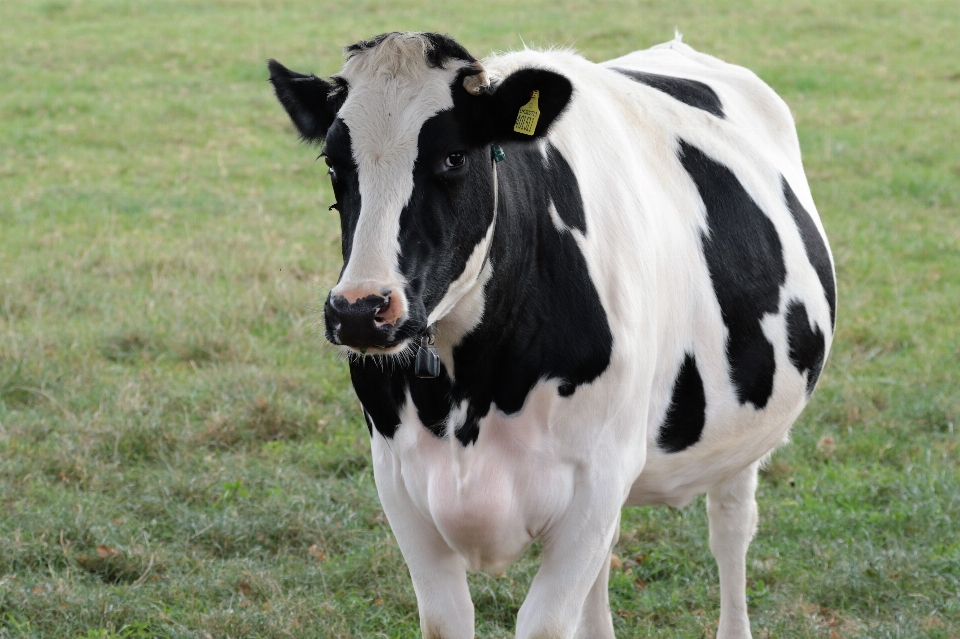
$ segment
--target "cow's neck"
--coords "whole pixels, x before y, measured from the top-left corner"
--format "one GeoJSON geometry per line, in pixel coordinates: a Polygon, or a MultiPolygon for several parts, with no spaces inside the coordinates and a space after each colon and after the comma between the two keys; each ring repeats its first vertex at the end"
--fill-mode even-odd
{"type": "Polygon", "coordinates": [[[554,380],[562,397],[573,395],[579,385],[592,381],[604,371],[610,359],[612,338],[608,322],[577,240],[587,230],[580,192],[572,169],[555,147],[526,144],[505,145],[507,160],[499,165],[499,208],[489,263],[490,274],[484,286],[482,321],[452,349],[455,377],[451,392],[454,405],[467,401],[464,422],[458,425],[457,437],[465,445],[476,440],[480,420],[493,406],[506,414],[520,413],[531,390],[542,380],[554,380]]]}

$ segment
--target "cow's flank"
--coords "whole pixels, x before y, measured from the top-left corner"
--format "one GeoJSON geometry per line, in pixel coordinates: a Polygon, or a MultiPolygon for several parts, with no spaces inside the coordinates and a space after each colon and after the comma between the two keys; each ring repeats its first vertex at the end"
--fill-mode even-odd
{"type": "Polygon", "coordinates": [[[779,310],[780,291],[787,277],[781,242],[774,224],[752,199],[732,171],[691,144],[680,141],[680,160],[694,182],[706,208],[708,229],[702,236],[703,248],[714,289],[728,333],[726,349],[734,386],[740,403],[750,402],[758,409],[764,408],[773,390],[773,379],[776,368],[773,346],[762,330],[761,322],[766,314],[776,314],[779,310]]]}

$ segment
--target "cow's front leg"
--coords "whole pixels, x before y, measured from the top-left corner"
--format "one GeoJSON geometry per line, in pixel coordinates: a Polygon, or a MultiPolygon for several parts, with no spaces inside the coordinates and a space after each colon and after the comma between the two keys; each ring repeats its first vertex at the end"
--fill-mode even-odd
{"type": "MultiPolygon", "coordinates": [[[[588,595],[582,609],[576,634],[576,639],[615,639],[609,601],[609,587],[610,561],[608,553],[608,559],[604,564],[588,595]]],[[[619,538],[620,520],[618,516],[614,537],[611,542],[611,551],[619,538]]]]}
{"type": "Polygon", "coordinates": [[[755,499],[758,466],[757,462],[725,482],[710,489],[707,495],[707,508],[709,523],[709,545],[718,565],[720,581],[721,613],[717,639],[751,639],[751,633],[746,601],[746,554],[757,525],[757,507],[755,499]]]}
{"type": "Polygon", "coordinates": [[[616,500],[619,491],[609,491],[611,495],[603,495],[596,491],[583,490],[578,494],[562,520],[545,535],[541,567],[518,614],[516,639],[570,639],[576,636],[594,639],[610,639],[614,637],[608,602],[607,588],[611,547],[619,531],[620,502],[616,500]]]}
{"type": "Polygon", "coordinates": [[[474,611],[463,561],[447,544],[434,525],[419,514],[404,485],[399,463],[391,450],[384,444],[381,448],[374,442],[374,474],[380,500],[409,570],[417,599],[421,630],[424,639],[474,639],[474,611]]]}

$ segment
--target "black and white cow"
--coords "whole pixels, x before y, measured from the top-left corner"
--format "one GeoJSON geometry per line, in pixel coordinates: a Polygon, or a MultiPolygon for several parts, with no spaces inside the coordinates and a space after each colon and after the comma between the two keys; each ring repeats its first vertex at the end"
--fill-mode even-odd
{"type": "Polygon", "coordinates": [[[425,638],[473,639],[475,618],[465,571],[501,571],[537,539],[543,540],[542,563],[517,619],[517,638],[613,638],[607,591],[610,557],[623,505],[684,504],[706,492],[711,549],[718,563],[721,588],[720,639],[750,637],[745,594],[745,555],[757,522],[755,494],[758,466],[782,441],[813,391],[833,337],[836,295],[832,260],[803,171],[795,127],[786,104],[754,74],[674,41],[598,65],[568,51],[521,51],[478,61],[451,38],[428,33],[390,33],[349,46],[343,71],[327,81],[268,63],[276,94],[303,138],[323,145],[342,226],[343,270],[325,305],[326,338],[350,351],[350,374],[370,430],[377,491],[411,573],[425,638]],[[518,115],[536,92],[540,119],[526,133],[518,115]],[[435,347],[442,365],[434,378],[413,364],[420,349],[425,361],[435,347]]]}

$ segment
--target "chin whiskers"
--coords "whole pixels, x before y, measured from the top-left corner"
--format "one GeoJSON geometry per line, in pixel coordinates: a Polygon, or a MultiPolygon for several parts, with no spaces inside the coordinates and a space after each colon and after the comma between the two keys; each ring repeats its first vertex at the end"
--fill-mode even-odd
{"type": "Polygon", "coordinates": [[[405,348],[393,356],[393,360],[402,368],[407,368],[413,363],[415,356],[414,340],[410,340],[407,344],[405,348]]]}
{"type": "Polygon", "coordinates": [[[414,361],[417,347],[415,341],[410,340],[403,349],[394,353],[370,353],[362,354],[346,346],[330,345],[334,350],[339,363],[349,363],[370,362],[384,371],[402,370],[411,366],[414,361]]]}
{"type": "Polygon", "coordinates": [[[346,363],[355,362],[360,360],[364,357],[345,346],[339,345],[341,346],[333,346],[337,354],[338,363],[346,363]]]}

